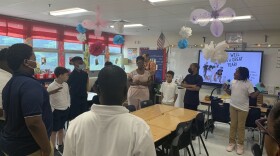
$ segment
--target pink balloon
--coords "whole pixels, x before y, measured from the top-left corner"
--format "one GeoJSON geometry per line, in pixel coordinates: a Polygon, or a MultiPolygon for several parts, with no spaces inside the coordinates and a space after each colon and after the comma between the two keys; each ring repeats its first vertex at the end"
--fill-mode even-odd
{"type": "Polygon", "coordinates": [[[222,10],[219,12],[219,18],[221,19],[226,19],[221,21],[223,22],[226,23],[229,23],[233,21],[235,19],[233,17],[237,16],[236,15],[235,11],[233,9],[229,8],[226,8],[222,10]]]}
{"type": "Polygon", "coordinates": [[[94,29],[95,23],[93,21],[89,20],[85,20],[82,22],[82,26],[87,29],[91,29],[90,30],[94,29]]]}
{"type": "Polygon", "coordinates": [[[220,10],[225,4],[226,2],[226,0],[209,0],[210,2],[210,4],[213,10],[216,11],[220,10]]]}
{"type": "Polygon", "coordinates": [[[94,43],[89,46],[89,52],[91,55],[98,56],[104,52],[105,48],[105,46],[102,42],[98,41],[94,43]]]}
{"type": "Polygon", "coordinates": [[[224,27],[223,26],[222,22],[218,20],[214,20],[211,24],[210,29],[212,34],[216,37],[220,37],[222,35],[224,27]]]}

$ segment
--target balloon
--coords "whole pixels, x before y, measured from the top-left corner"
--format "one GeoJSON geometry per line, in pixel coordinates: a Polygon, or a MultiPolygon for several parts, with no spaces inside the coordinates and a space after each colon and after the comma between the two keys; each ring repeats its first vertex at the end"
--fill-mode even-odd
{"type": "Polygon", "coordinates": [[[185,39],[181,39],[180,41],[179,39],[178,46],[180,49],[184,49],[188,47],[188,41],[185,39]]]}
{"type": "Polygon", "coordinates": [[[80,33],[84,34],[86,31],[86,29],[81,25],[83,24],[78,24],[76,28],[76,30],[80,33]]]}
{"type": "Polygon", "coordinates": [[[191,14],[190,18],[191,22],[195,24],[199,24],[201,26],[206,26],[209,22],[211,20],[206,20],[211,18],[211,13],[204,9],[197,9],[195,10],[191,13],[191,14]]]}
{"type": "Polygon", "coordinates": [[[82,23],[82,25],[83,27],[88,29],[93,30],[95,26],[95,23],[93,21],[89,20],[84,20],[82,23]]]}
{"type": "Polygon", "coordinates": [[[214,20],[211,24],[210,28],[212,35],[216,36],[214,37],[219,37],[223,34],[223,30],[224,28],[222,22],[218,20],[214,20]]]}
{"type": "Polygon", "coordinates": [[[209,60],[210,58],[211,62],[216,63],[216,62],[221,63],[226,62],[228,58],[228,54],[225,51],[227,47],[228,49],[228,45],[225,41],[219,42],[215,48],[213,41],[212,40],[209,45],[205,44],[205,46],[203,50],[202,51],[205,59],[208,60],[209,60]]]}
{"type": "Polygon", "coordinates": [[[180,31],[179,34],[184,38],[189,38],[192,34],[192,29],[188,27],[183,26],[180,31]]]}
{"type": "Polygon", "coordinates": [[[116,44],[123,44],[125,40],[123,36],[121,35],[115,35],[113,39],[113,43],[116,44]]]}
{"type": "Polygon", "coordinates": [[[229,23],[233,21],[235,16],[236,16],[236,14],[234,10],[230,8],[226,8],[222,10],[219,12],[219,18],[222,19],[222,22],[227,23],[229,23]]]}
{"type": "Polygon", "coordinates": [[[81,42],[85,42],[86,40],[86,34],[83,34],[81,33],[77,35],[77,39],[81,42]]]}
{"type": "Polygon", "coordinates": [[[91,55],[98,56],[105,50],[105,46],[102,42],[98,41],[90,45],[89,50],[89,52],[91,55]]]}
{"type": "Polygon", "coordinates": [[[124,22],[120,21],[114,23],[114,28],[117,33],[123,33],[124,31],[124,22]]]}
{"type": "Polygon", "coordinates": [[[225,5],[226,1],[227,0],[210,0],[210,4],[213,10],[215,11],[219,10],[225,5]]]}

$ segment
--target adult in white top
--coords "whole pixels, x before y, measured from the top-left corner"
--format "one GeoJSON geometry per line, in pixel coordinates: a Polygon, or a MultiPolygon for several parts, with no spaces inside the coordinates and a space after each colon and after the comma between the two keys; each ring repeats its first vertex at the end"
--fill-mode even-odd
{"type": "Polygon", "coordinates": [[[231,120],[230,129],[229,140],[229,144],[226,150],[231,153],[234,149],[236,144],[236,136],[237,138],[237,154],[241,155],[244,153],[244,149],[243,145],[244,143],[245,129],[245,125],[249,109],[249,95],[251,98],[255,98],[258,96],[259,92],[254,92],[254,89],[252,84],[249,80],[249,70],[245,67],[239,67],[234,74],[234,79],[232,82],[230,87],[226,85],[224,85],[224,89],[230,96],[231,94],[230,111],[230,116],[231,120]]]}
{"type": "Polygon", "coordinates": [[[160,90],[162,97],[162,104],[173,105],[173,107],[175,103],[178,96],[178,89],[177,85],[173,82],[172,81],[172,80],[174,76],[174,72],[172,71],[168,71],[166,75],[166,82],[163,82],[161,86],[160,90]]]}
{"type": "Polygon", "coordinates": [[[8,67],[7,60],[7,56],[8,50],[9,49],[5,48],[0,51],[0,76],[1,74],[0,79],[0,120],[3,119],[1,120],[5,119],[1,117],[3,117],[2,96],[2,91],[5,86],[12,76],[10,68],[8,67]]]}
{"type": "Polygon", "coordinates": [[[141,119],[129,113],[129,111],[121,105],[125,100],[127,93],[127,80],[126,73],[119,67],[113,65],[104,68],[100,71],[98,77],[97,91],[101,105],[93,105],[89,111],[82,114],[71,121],[65,138],[64,151],[63,155],[66,156],[107,156],[156,156],[155,149],[149,126],[141,119]]]}

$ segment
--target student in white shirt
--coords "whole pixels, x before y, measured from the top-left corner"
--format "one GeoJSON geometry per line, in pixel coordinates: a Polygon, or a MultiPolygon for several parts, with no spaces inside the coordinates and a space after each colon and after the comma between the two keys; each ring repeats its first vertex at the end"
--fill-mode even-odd
{"type": "Polygon", "coordinates": [[[237,154],[242,155],[244,152],[244,148],[243,144],[244,144],[245,129],[245,125],[249,109],[249,95],[251,98],[255,98],[258,96],[259,92],[254,92],[254,89],[252,84],[249,80],[249,70],[245,67],[239,67],[234,74],[234,78],[229,89],[228,85],[224,85],[224,91],[230,95],[231,95],[230,110],[230,116],[231,120],[230,129],[229,140],[229,144],[226,150],[229,152],[232,152],[236,146],[236,150],[237,154]],[[237,138],[237,147],[236,144],[236,136],[237,138]]]}
{"type": "Polygon", "coordinates": [[[127,77],[125,72],[120,67],[113,65],[103,68],[99,73],[98,78],[97,91],[101,105],[92,105],[91,110],[80,115],[71,121],[65,137],[64,156],[137,156],[156,156],[155,148],[149,127],[145,121],[129,113],[129,111],[121,105],[125,101],[127,94],[127,77]]]}
{"type": "Polygon", "coordinates": [[[53,131],[51,135],[51,140],[54,146],[58,145],[58,149],[62,154],[63,152],[63,140],[64,134],[63,129],[66,122],[68,118],[69,113],[70,101],[70,97],[68,84],[66,83],[68,79],[69,75],[68,71],[66,68],[62,67],[56,67],[54,71],[56,78],[49,86],[47,90],[49,92],[50,96],[50,102],[53,113],[53,131]],[[56,139],[57,140],[57,144],[56,143],[56,139]]]}
{"type": "Polygon", "coordinates": [[[8,48],[3,48],[5,49],[1,49],[0,54],[0,76],[1,74],[0,79],[0,117],[4,116],[3,115],[2,102],[2,91],[5,86],[12,76],[11,73],[12,72],[10,68],[8,66],[7,62],[7,58],[8,48]]]}
{"type": "Polygon", "coordinates": [[[172,80],[174,76],[174,72],[172,71],[168,71],[166,75],[166,82],[163,82],[161,86],[160,90],[162,97],[162,104],[165,104],[174,106],[175,103],[178,96],[178,89],[177,85],[173,82],[172,81],[172,80]]]}

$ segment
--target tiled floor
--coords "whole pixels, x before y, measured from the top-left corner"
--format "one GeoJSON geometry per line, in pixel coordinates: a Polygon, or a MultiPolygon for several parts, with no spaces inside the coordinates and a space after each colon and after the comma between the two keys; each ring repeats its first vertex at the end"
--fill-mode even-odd
{"type": "MultiPolygon", "coordinates": [[[[229,125],[221,123],[217,123],[216,122],[215,127],[213,134],[212,134],[209,132],[207,140],[205,142],[207,148],[210,156],[237,156],[236,152],[235,151],[231,152],[227,152],[226,149],[226,147],[228,143],[229,125]]],[[[258,143],[259,136],[259,132],[255,132],[254,134],[255,138],[253,142],[252,136],[252,132],[247,132],[247,129],[246,131],[246,140],[244,144],[245,152],[243,155],[244,156],[250,156],[254,155],[251,152],[251,147],[253,144],[254,143],[258,143]]],[[[199,154],[199,149],[198,140],[196,139],[193,143],[196,154],[196,155],[201,156],[206,156],[206,153],[201,143],[201,154],[199,154]]],[[[184,151],[179,151],[181,152],[180,155],[182,156],[184,155],[184,151]]],[[[263,155],[266,156],[265,152],[265,150],[263,155]]]]}

